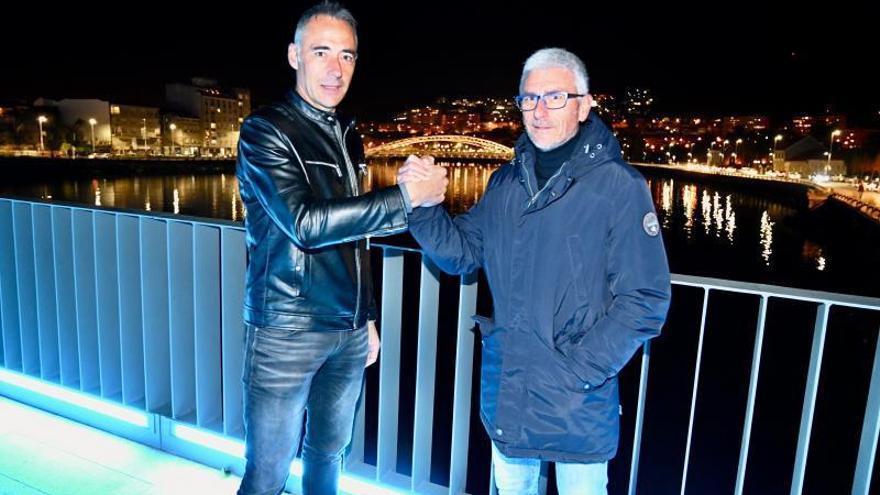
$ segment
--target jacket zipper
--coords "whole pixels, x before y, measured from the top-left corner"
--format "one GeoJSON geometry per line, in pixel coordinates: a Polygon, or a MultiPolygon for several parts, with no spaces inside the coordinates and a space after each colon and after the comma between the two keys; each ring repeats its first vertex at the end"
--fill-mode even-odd
{"type": "Polygon", "coordinates": [[[530,181],[529,175],[524,163],[521,157],[519,161],[526,181],[526,182],[530,198],[534,196],[530,181]]]}
{"type": "MultiPolygon", "coordinates": [[[[401,227],[392,227],[378,230],[374,231],[369,234],[370,237],[377,236],[383,236],[390,235],[406,231],[408,227],[403,226],[401,227]]],[[[339,242],[343,243],[348,242],[354,241],[362,237],[359,235],[341,239],[339,242]]]]}
{"type": "MultiPolygon", "coordinates": [[[[342,131],[338,119],[334,127],[335,134],[342,152],[346,165],[347,171],[349,175],[349,181],[353,196],[357,196],[359,192],[356,179],[356,175],[345,145],[345,137],[350,127],[346,127],[344,132],[342,131]]],[[[357,278],[357,295],[356,304],[353,322],[353,329],[357,331],[357,325],[361,302],[362,285],[361,266],[360,251],[359,249],[360,245],[359,241],[355,241],[355,259],[357,278]]]]}
{"type": "Polygon", "coordinates": [[[307,164],[311,164],[324,166],[333,168],[336,172],[337,176],[341,178],[343,176],[342,172],[340,168],[337,164],[327,163],[328,162],[314,161],[306,160],[305,163],[307,164]]]}
{"type": "Polygon", "coordinates": [[[564,162],[563,163],[554,175],[550,177],[542,188],[536,193],[532,194],[532,189],[528,172],[526,168],[524,163],[520,160],[521,167],[526,180],[529,192],[531,196],[526,208],[531,207],[541,193],[551,184],[554,179],[560,175],[565,167],[568,163],[568,161],[564,162]]]}

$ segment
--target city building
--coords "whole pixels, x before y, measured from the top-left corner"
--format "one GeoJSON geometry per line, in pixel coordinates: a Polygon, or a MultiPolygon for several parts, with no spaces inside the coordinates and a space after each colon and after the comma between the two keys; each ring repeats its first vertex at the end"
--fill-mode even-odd
{"type": "Polygon", "coordinates": [[[222,88],[217,81],[201,78],[193,78],[190,84],[175,83],[166,85],[166,102],[169,112],[182,117],[200,119],[203,134],[198,145],[202,155],[217,156],[234,156],[237,151],[237,144],[241,125],[244,119],[251,111],[251,100],[250,91],[242,88],[222,88]]]}
{"type": "Polygon", "coordinates": [[[798,173],[805,178],[817,174],[833,176],[838,175],[845,175],[847,171],[845,163],[842,159],[834,159],[833,155],[829,158],[827,146],[810,136],[806,136],[787,147],[776,151],[774,158],[774,170],[789,173],[798,173]]]}

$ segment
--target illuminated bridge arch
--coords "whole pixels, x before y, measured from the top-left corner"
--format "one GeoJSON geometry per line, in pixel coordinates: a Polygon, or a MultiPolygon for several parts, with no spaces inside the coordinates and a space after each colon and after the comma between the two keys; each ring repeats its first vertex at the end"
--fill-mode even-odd
{"type": "Polygon", "coordinates": [[[492,141],[471,136],[449,135],[434,135],[402,139],[371,148],[366,150],[366,155],[371,158],[380,157],[405,157],[411,154],[420,155],[428,154],[439,158],[456,159],[479,159],[508,160],[512,158],[514,153],[513,148],[508,147],[492,141]]]}

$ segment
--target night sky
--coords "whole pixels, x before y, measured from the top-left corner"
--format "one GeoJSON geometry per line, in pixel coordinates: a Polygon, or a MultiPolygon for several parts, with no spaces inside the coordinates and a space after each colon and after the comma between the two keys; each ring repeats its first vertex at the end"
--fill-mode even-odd
{"type": "MultiPolygon", "coordinates": [[[[515,93],[522,61],[534,50],[548,46],[563,46],[582,56],[591,75],[591,91],[621,94],[627,86],[653,88],[658,109],[672,112],[785,114],[795,112],[837,111],[867,123],[876,121],[880,107],[880,26],[880,7],[826,1],[820,10],[803,1],[776,5],[735,2],[642,7],[633,2],[558,2],[534,2],[532,7],[512,7],[513,2],[375,2],[351,1],[346,3],[359,20],[360,56],[353,86],[342,109],[375,119],[412,105],[429,102],[438,96],[511,96],[515,93]]],[[[287,2],[282,6],[247,1],[203,9],[177,3],[132,3],[96,5],[77,2],[61,7],[42,4],[27,11],[5,12],[2,22],[2,76],[0,80],[0,101],[48,97],[102,97],[126,103],[160,104],[164,82],[183,81],[197,75],[215,78],[226,84],[251,88],[256,104],[274,99],[294,81],[286,62],[286,50],[297,16],[312,2],[287,2]]]]}

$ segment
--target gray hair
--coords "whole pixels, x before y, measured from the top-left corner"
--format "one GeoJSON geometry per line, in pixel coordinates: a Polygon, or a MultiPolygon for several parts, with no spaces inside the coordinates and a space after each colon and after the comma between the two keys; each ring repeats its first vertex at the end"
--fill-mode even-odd
{"type": "Polygon", "coordinates": [[[293,41],[297,46],[300,46],[303,34],[308,23],[315,18],[321,16],[327,16],[347,23],[355,33],[355,41],[357,41],[357,23],[354,17],[349,10],[337,2],[326,0],[311,7],[304,12],[299,19],[296,25],[293,41]]]}
{"type": "Polygon", "coordinates": [[[558,68],[567,69],[573,73],[578,93],[586,95],[589,91],[589,80],[586,68],[583,62],[578,56],[571,52],[561,48],[545,48],[537,51],[530,56],[526,61],[524,65],[519,87],[520,94],[523,90],[524,84],[530,72],[537,69],[558,68]]]}

